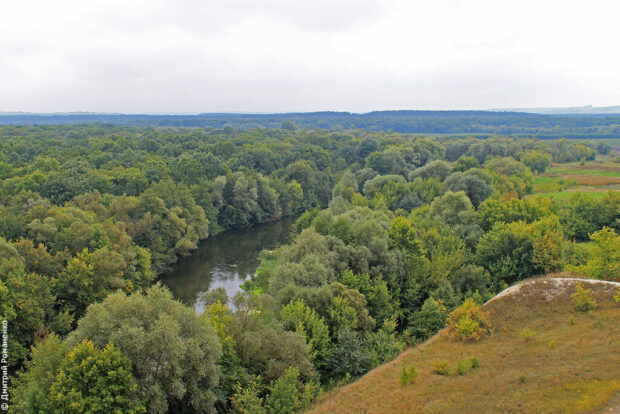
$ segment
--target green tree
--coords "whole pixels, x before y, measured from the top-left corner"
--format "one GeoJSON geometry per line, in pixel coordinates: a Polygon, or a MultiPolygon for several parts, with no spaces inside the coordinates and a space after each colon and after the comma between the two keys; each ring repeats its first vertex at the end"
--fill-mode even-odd
{"type": "Polygon", "coordinates": [[[460,237],[465,241],[470,248],[474,247],[481,236],[483,232],[477,222],[477,216],[472,204],[466,194],[462,191],[455,193],[448,191],[442,196],[436,199],[431,205],[430,211],[431,217],[440,221],[449,227],[460,237]]]}
{"type": "Polygon", "coordinates": [[[68,345],[58,336],[54,334],[50,334],[31,349],[30,360],[25,362],[24,369],[20,371],[15,379],[12,395],[12,402],[11,411],[22,414],[37,414],[54,412],[50,396],[50,389],[69,349],[68,345]]]}
{"type": "Polygon", "coordinates": [[[458,159],[454,164],[452,168],[452,172],[464,172],[470,169],[479,168],[480,164],[476,158],[470,156],[462,155],[458,159]]]}
{"type": "Polygon", "coordinates": [[[323,318],[319,317],[317,313],[306,305],[302,299],[290,303],[283,308],[280,313],[283,324],[285,329],[296,332],[305,337],[306,341],[310,348],[310,359],[323,368],[323,364],[329,354],[330,346],[329,329],[323,318]]]}
{"type": "Polygon", "coordinates": [[[590,258],[585,265],[579,266],[567,266],[567,270],[585,274],[598,279],[611,280],[620,280],[620,236],[613,230],[608,227],[604,228],[592,234],[590,237],[594,243],[591,253],[590,258]]]}
{"type": "Polygon", "coordinates": [[[532,150],[527,150],[524,155],[522,155],[520,159],[522,163],[530,168],[534,172],[539,173],[544,173],[549,166],[551,162],[551,157],[547,154],[540,151],[532,150]]]}
{"type": "Polygon", "coordinates": [[[63,313],[55,313],[54,308],[55,302],[51,290],[51,280],[47,277],[34,273],[25,271],[23,262],[15,257],[10,259],[0,259],[0,282],[4,288],[1,294],[3,298],[0,308],[8,323],[8,329],[10,333],[8,340],[9,351],[11,356],[10,365],[19,365],[27,356],[29,347],[34,344],[36,338],[54,328],[63,333],[69,329],[71,318],[63,313]]]}
{"type": "Polygon", "coordinates": [[[489,271],[492,277],[492,281],[495,288],[500,289],[517,281],[534,275],[533,254],[533,247],[530,238],[525,234],[516,232],[507,224],[501,222],[494,225],[492,229],[481,238],[477,246],[475,259],[477,264],[483,267],[489,271]]]}
{"type": "Polygon", "coordinates": [[[490,230],[493,225],[498,222],[510,223],[518,221],[523,221],[530,223],[549,215],[554,214],[556,209],[553,205],[552,199],[545,197],[529,197],[522,199],[514,198],[509,200],[493,199],[489,199],[480,204],[478,211],[478,220],[483,229],[486,231],[490,230]]]}
{"type": "Polygon", "coordinates": [[[85,339],[90,339],[96,347],[102,347],[111,342],[131,360],[140,398],[145,399],[148,413],[164,413],[181,407],[188,412],[212,412],[215,399],[214,390],[218,382],[216,363],[221,356],[221,347],[215,331],[206,320],[196,315],[194,310],[173,299],[169,291],[159,286],[153,286],[145,294],[135,293],[128,296],[121,292],[112,293],[103,302],[91,305],[75,331],[69,336],[69,343],[74,346],[85,339]]]}
{"type": "Polygon", "coordinates": [[[72,413],[123,413],[134,414],[147,412],[144,403],[138,398],[136,382],[132,375],[131,369],[131,362],[114,345],[108,345],[102,350],[97,349],[92,342],[85,340],[68,353],[50,388],[50,404],[55,412],[72,413]]]}
{"type": "Polygon", "coordinates": [[[445,189],[455,192],[464,191],[475,207],[476,207],[490,196],[494,191],[492,177],[485,171],[478,169],[471,169],[463,173],[457,172],[450,175],[445,182],[445,189]]]}
{"type": "Polygon", "coordinates": [[[268,414],[286,414],[298,412],[308,406],[317,393],[317,387],[311,383],[303,384],[299,379],[300,374],[298,368],[292,367],[287,369],[283,376],[277,379],[270,388],[271,393],[267,398],[265,402],[268,414]]]}
{"type": "Polygon", "coordinates": [[[450,175],[451,171],[450,164],[445,161],[439,160],[430,162],[422,167],[418,168],[409,174],[408,179],[409,181],[413,181],[417,178],[425,179],[434,178],[442,182],[450,175]]]}
{"type": "Polygon", "coordinates": [[[412,336],[419,340],[426,340],[445,326],[447,315],[447,311],[444,305],[432,298],[428,298],[419,311],[413,314],[409,324],[408,330],[410,331],[412,336]]]}

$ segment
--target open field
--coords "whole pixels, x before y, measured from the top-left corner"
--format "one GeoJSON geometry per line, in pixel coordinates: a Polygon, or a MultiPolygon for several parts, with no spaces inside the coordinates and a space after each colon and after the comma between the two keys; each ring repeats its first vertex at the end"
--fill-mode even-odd
{"type": "Polygon", "coordinates": [[[599,282],[584,282],[584,286],[591,289],[599,308],[588,314],[575,313],[570,300],[576,282],[568,279],[535,279],[512,289],[512,294],[501,295],[484,306],[489,313],[495,330],[489,336],[476,343],[456,342],[448,338],[444,329],[425,343],[406,351],[394,361],[374,370],[356,382],[327,394],[311,412],[316,413],[407,413],[412,412],[435,413],[474,413],[479,412],[518,413],[599,412],[620,390],[620,322],[620,307],[612,297],[620,284],[606,284],[599,282]],[[404,366],[414,365],[419,373],[417,379],[411,384],[403,386],[399,382],[399,374],[404,366]],[[479,358],[480,366],[457,376],[454,368],[458,360],[468,360],[473,357],[479,358]],[[447,360],[453,372],[448,376],[431,373],[434,360],[447,360]],[[530,330],[532,335],[524,339],[523,331],[530,330]]]}
{"type": "Polygon", "coordinates": [[[538,193],[534,195],[538,196],[542,196],[549,197],[555,200],[566,200],[573,196],[575,192],[582,192],[587,197],[595,199],[600,199],[604,197],[609,191],[616,191],[620,190],[620,188],[614,188],[610,187],[605,189],[601,189],[594,187],[579,186],[581,187],[574,187],[567,189],[563,191],[555,191],[543,193],[538,193]]]}
{"type": "Polygon", "coordinates": [[[557,199],[566,199],[570,197],[572,192],[578,191],[587,192],[590,196],[599,198],[604,196],[607,191],[620,191],[620,164],[616,163],[614,158],[607,156],[599,156],[596,160],[587,162],[584,166],[577,162],[575,163],[552,164],[546,172],[535,177],[534,184],[534,192],[536,195],[547,196],[557,199]]]}

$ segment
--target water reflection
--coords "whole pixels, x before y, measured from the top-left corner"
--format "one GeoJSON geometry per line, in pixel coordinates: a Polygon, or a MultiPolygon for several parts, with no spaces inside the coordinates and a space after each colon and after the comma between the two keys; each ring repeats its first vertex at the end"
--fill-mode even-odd
{"type": "Polygon", "coordinates": [[[259,225],[252,228],[227,232],[206,240],[189,256],[182,259],[169,271],[160,276],[161,282],[169,288],[175,297],[187,305],[194,306],[197,312],[202,312],[204,307],[199,298],[201,294],[215,287],[224,287],[231,297],[240,290],[240,285],[248,278],[255,273],[259,263],[258,255],[262,249],[273,249],[287,242],[294,219],[288,218],[272,223],[259,225]]]}

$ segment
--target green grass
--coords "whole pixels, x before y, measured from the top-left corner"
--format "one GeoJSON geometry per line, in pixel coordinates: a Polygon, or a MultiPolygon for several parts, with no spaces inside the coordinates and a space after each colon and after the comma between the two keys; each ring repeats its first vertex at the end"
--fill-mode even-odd
{"type": "MultiPolygon", "coordinates": [[[[580,169],[566,169],[559,167],[551,167],[548,171],[548,173],[558,174],[573,175],[588,175],[608,177],[620,177],[620,171],[606,171],[602,170],[580,169]]],[[[551,178],[549,177],[543,177],[546,178],[551,178]]]]}

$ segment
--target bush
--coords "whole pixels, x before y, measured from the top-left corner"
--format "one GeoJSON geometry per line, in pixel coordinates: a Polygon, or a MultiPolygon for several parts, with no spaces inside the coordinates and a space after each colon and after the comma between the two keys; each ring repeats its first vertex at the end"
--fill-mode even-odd
{"type": "Polygon", "coordinates": [[[591,290],[583,288],[582,283],[577,283],[575,293],[571,296],[573,304],[576,310],[583,313],[587,313],[596,308],[596,302],[591,296],[591,290]]]}
{"type": "Polygon", "coordinates": [[[534,337],[534,332],[528,328],[524,328],[520,333],[521,338],[523,338],[525,342],[527,342],[534,337]]]}
{"type": "Polygon", "coordinates": [[[414,313],[411,318],[408,329],[411,335],[417,339],[422,340],[426,340],[445,326],[447,310],[441,301],[437,301],[432,298],[428,298],[419,311],[414,313]]]}
{"type": "Polygon", "coordinates": [[[615,297],[614,298],[616,302],[620,303],[620,289],[619,287],[615,297]]]}
{"type": "Polygon", "coordinates": [[[399,379],[400,384],[404,386],[414,382],[418,375],[418,373],[415,367],[416,366],[411,365],[410,366],[404,367],[402,369],[399,379]]]}
{"type": "Polygon", "coordinates": [[[437,360],[433,361],[433,366],[432,371],[434,374],[441,375],[446,375],[444,376],[450,375],[450,369],[448,361],[444,360],[437,360]]]}
{"type": "Polygon", "coordinates": [[[474,357],[470,358],[470,364],[472,369],[475,369],[479,367],[480,366],[480,362],[478,358],[477,357],[474,357]]]}
{"type": "Polygon", "coordinates": [[[267,398],[265,402],[268,414],[286,414],[300,411],[307,407],[318,394],[320,388],[311,382],[305,384],[299,380],[300,372],[296,367],[291,367],[286,370],[283,376],[274,381],[270,389],[271,393],[267,398]]]}
{"type": "Polygon", "coordinates": [[[466,361],[459,359],[455,367],[455,372],[459,375],[464,375],[466,372],[468,367],[467,366],[466,361]]]}
{"type": "Polygon", "coordinates": [[[482,336],[488,334],[491,327],[489,320],[489,313],[484,311],[476,304],[474,300],[470,298],[465,301],[462,305],[454,310],[449,316],[447,321],[448,333],[453,340],[472,341],[476,341],[480,340],[482,336]]]}

